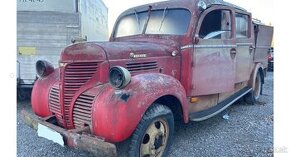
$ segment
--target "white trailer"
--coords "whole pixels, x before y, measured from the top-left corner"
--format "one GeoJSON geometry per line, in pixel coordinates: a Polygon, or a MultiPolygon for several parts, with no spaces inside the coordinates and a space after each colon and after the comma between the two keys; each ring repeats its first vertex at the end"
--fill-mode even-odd
{"type": "Polygon", "coordinates": [[[103,0],[18,0],[17,3],[17,78],[18,96],[21,100],[29,95],[26,91],[31,89],[36,79],[35,64],[37,60],[44,59],[52,63],[56,67],[58,66],[58,62],[61,51],[75,39],[79,40],[82,39],[89,41],[107,41],[109,37],[108,32],[108,9],[102,1],[103,0]]]}

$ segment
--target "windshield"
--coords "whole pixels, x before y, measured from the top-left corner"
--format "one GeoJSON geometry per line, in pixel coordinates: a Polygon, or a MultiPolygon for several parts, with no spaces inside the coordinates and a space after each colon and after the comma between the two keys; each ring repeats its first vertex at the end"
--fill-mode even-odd
{"type": "Polygon", "coordinates": [[[148,11],[140,12],[136,12],[135,10],[133,14],[126,15],[120,19],[116,27],[115,32],[115,37],[120,37],[136,35],[141,34],[144,32],[146,34],[156,34],[179,35],[184,35],[187,31],[191,16],[191,14],[188,10],[184,9],[173,9],[163,8],[165,9],[157,10],[152,10],[148,15],[148,11]],[[149,16],[149,20],[148,21],[148,16],[149,16]]]}

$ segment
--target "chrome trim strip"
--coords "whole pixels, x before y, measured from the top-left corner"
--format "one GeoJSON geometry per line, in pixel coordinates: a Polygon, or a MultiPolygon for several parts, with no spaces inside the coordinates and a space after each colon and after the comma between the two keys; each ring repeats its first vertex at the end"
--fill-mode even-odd
{"type": "Polygon", "coordinates": [[[270,46],[256,46],[256,48],[266,49],[270,49],[272,47],[270,46]]]}
{"type": "MultiPolygon", "coordinates": [[[[190,48],[194,48],[192,47],[197,48],[236,48],[238,46],[250,46],[254,44],[252,43],[237,43],[237,45],[189,45],[181,46],[180,49],[182,50],[190,48]]],[[[268,46],[258,46],[255,48],[271,48],[268,46]]]]}
{"type": "Polygon", "coordinates": [[[194,48],[234,48],[237,46],[235,45],[194,45],[194,48]]]}
{"type": "Polygon", "coordinates": [[[239,46],[250,46],[254,44],[252,43],[236,43],[238,47],[239,46]]]}
{"type": "Polygon", "coordinates": [[[182,50],[190,48],[193,48],[193,45],[184,45],[186,46],[181,46],[180,49],[182,50]]]}
{"type": "Polygon", "coordinates": [[[217,111],[211,114],[204,117],[198,118],[194,118],[189,120],[196,121],[202,121],[212,117],[216,115],[224,110],[234,103],[236,101],[248,93],[253,89],[251,88],[249,89],[239,96],[223,107],[217,111]]]}

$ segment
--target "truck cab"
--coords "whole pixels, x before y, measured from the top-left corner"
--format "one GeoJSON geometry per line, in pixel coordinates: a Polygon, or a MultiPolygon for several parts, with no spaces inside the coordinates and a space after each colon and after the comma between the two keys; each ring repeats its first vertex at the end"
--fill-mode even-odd
{"type": "Polygon", "coordinates": [[[63,137],[64,144],[92,152],[99,156],[105,154],[111,156],[116,155],[115,144],[126,140],[130,141],[128,156],[166,156],[173,140],[174,124],[174,119],[182,119],[185,124],[190,121],[201,121],[209,118],[221,112],[243,96],[248,103],[254,103],[260,96],[267,67],[267,52],[271,42],[273,31],[272,27],[254,24],[250,13],[240,7],[218,0],[185,0],[183,1],[167,1],[144,5],[129,9],[121,14],[117,20],[109,42],[86,42],[69,45],[62,51],[59,62],[59,67],[53,67],[49,62],[41,60],[36,63],[37,73],[39,77],[33,88],[31,102],[36,118],[30,118],[34,116],[23,111],[24,118],[29,125],[52,128],[63,137]]]}

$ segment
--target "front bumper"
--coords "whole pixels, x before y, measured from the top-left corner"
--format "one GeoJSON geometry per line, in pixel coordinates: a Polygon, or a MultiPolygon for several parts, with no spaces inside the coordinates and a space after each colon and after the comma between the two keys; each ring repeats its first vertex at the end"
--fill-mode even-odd
{"type": "Polygon", "coordinates": [[[84,128],[83,130],[76,129],[72,130],[66,130],[47,121],[53,117],[41,118],[37,117],[36,115],[32,114],[25,110],[22,110],[21,116],[22,115],[23,120],[27,125],[36,130],[38,129],[38,124],[41,124],[61,134],[63,138],[65,145],[77,149],[79,149],[87,151],[95,155],[95,156],[102,157],[104,156],[109,157],[113,157],[117,156],[116,150],[116,146],[114,144],[106,142],[103,140],[94,136],[89,135],[91,134],[86,134],[83,132],[88,131],[84,128]]]}

